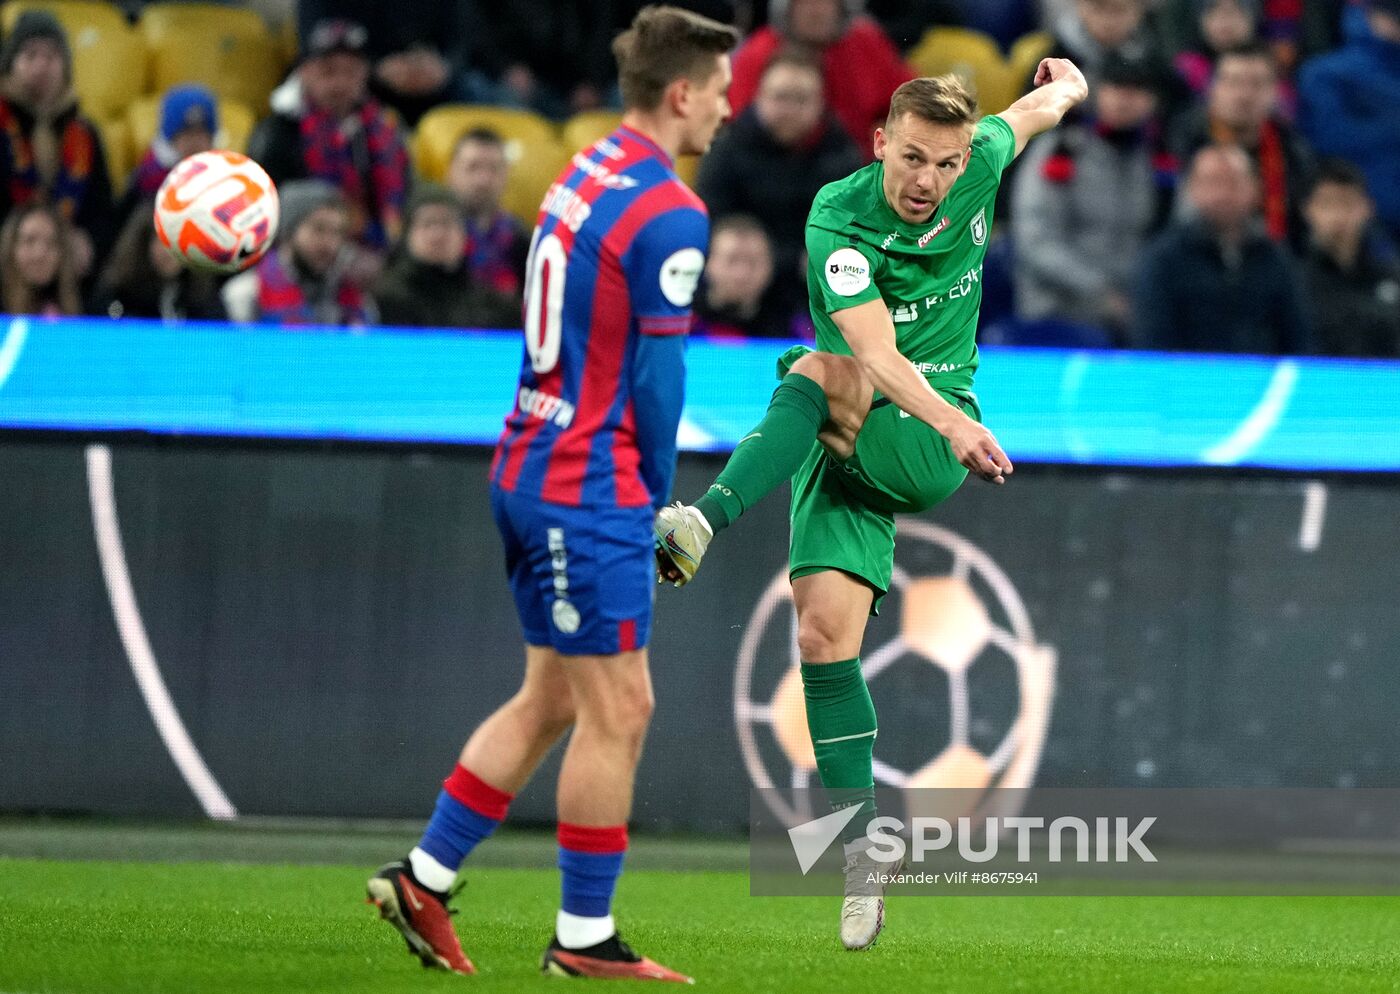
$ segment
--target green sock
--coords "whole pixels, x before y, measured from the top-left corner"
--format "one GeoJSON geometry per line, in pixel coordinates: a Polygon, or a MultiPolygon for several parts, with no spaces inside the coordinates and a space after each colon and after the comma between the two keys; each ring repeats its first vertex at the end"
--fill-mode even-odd
{"type": "Polygon", "coordinates": [[[809,731],[812,739],[819,773],[833,810],[859,804],[864,811],[852,820],[841,835],[844,843],[864,836],[869,821],[876,814],[872,765],[873,745],[877,727],[875,710],[857,658],[838,662],[821,664],[801,663],[801,670],[809,731]]]}
{"type": "Polygon", "coordinates": [[[823,388],[812,379],[797,373],[789,373],[774,392],[765,416],[739,444],[715,482],[694,504],[716,533],[728,525],[779,485],[793,476],[810,453],[821,427],[829,418],[829,407],[823,388]]]}

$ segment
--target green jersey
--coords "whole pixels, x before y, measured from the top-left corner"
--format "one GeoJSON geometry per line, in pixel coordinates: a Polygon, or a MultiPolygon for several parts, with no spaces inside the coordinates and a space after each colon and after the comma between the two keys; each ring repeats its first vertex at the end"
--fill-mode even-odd
{"type": "Polygon", "coordinates": [[[1003,171],[1015,155],[1015,138],[1009,125],[998,116],[982,118],[975,131],[969,163],[927,223],[914,226],[902,221],[883,195],[883,163],[878,161],[822,189],[814,201],[806,226],[809,301],[819,350],[850,355],[851,349],[830,316],[834,312],[880,298],[888,308],[896,333],[897,348],[939,391],[969,397],[978,360],[975,335],[982,293],[981,278],[997,192],[1003,171]]]}

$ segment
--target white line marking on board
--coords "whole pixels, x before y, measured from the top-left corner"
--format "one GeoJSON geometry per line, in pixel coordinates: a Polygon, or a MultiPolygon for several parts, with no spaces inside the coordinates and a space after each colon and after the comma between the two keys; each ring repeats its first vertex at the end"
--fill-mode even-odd
{"type": "Polygon", "coordinates": [[[116,625],[133,674],[154,723],[174,763],[208,817],[220,820],[235,820],[239,814],[213,776],[188,733],[164,681],[145,630],[126,561],[115,503],[110,449],[104,445],[91,445],[85,450],[88,485],[97,550],[116,625]]]}
{"type": "Polygon", "coordinates": [[[1306,552],[1314,552],[1319,548],[1325,520],[1328,493],[1326,485],[1319,481],[1307,481],[1303,487],[1304,503],[1299,535],[1299,548],[1306,552]]]}
{"type": "Polygon", "coordinates": [[[4,340],[0,347],[0,387],[2,387],[13,371],[27,340],[28,322],[25,317],[15,317],[10,323],[4,340]]]}
{"type": "Polygon", "coordinates": [[[711,450],[716,446],[717,440],[714,435],[693,422],[690,418],[683,415],[678,425],[677,442],[679,448],[683,450],[696,450],[707,451],[711,450]]]}
{"type": "Polygon", "coordinates": [[[1258,404],[1230,435],[1204,452],[1201,458],[1204,463],[1212,465],[1235,465],[1254,450],[1257,446],[1278,424],[1290,400],[1299,376],[1299,366],[1290,359],[1279,362],[1271,379],[1258,404]]]}

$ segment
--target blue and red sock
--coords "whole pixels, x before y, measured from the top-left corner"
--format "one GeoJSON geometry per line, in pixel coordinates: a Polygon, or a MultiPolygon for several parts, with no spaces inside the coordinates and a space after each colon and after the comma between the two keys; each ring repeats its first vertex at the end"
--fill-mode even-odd
{"type": "Polygon", "coordinates": [[[567,948],[585,948],[606,940],[615,932],[611,912],[611,904],[617,881],[621,873],[628,842],[626,825],[595,827],[559,822],[558,829],[559,856],[558,863],[561,874],[562,903],[557,922],[557,934],[561,944],[567,948]]]}
{"type": "Polygon", "coordinates": [[[410,864],[420,883],[432,890],[446,892],[466,856],[482,841],[491,835],[504,818],[513,795],[488,784],[459,764],[444,782],[433,814],[418,845],[410,855],[410,864]]]}

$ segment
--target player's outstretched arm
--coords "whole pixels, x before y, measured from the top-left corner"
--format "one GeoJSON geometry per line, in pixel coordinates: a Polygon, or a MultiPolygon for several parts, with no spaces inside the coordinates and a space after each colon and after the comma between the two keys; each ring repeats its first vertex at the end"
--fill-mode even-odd
{"type": "Polygon", "coordinates": [[[884,301],[877,299],[833,312],[831,316],[871,384],[901,410],[927,424],[947,438],[955,456],[969,471],[993,483],[1001,484],[1013,470],[1011,462],[988,429],[966,415],[931,388],[927,381],[897,349],[895,330],[884,301]]]}
{"type": "Polygon", "coordinates": [[[1048,58],[1041,61],[1034,79],[1034,88],[999,115],[1011,128],[1016,140],[1015,154],[1019,155],[1031,138],[1058,125],[1068,111],[1083,101],[1088,96],[1088,85],[1081,71],[1068,59],[1048,58]]]}

